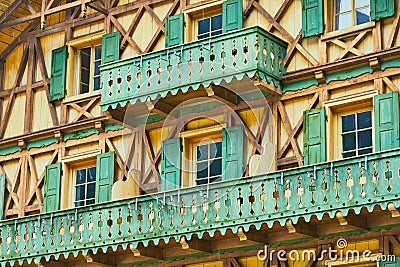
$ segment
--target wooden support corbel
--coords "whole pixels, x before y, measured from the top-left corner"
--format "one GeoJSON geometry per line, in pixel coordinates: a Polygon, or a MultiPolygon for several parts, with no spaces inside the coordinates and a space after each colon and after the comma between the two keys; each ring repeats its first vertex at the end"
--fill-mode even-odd
{"type": "Polygon", "coordinates": [[[94,261],[91,255],[87,254],[89,255],[84,255],[84,257],[87,263],[93,263],[94,261]]]}
{"type": "Polygon", "coordinates": [[[163,101],[158,99],[154,100],[151,100],[150,97],[148,97],[145,103],[147,107],[150,112],[158,114],[165,117],[169,116],[172,111],[174,108],[175,107],[163,101]]]}
{"type": "Polygon", "coordinates": [[[27,148],[27,144],[25,140],[23,139],[19,139],[18,142],[18,146],[23,150],[27,148]]]}
{"type": "Polygon", "coordinates": [[[54,137],[60,142],[64,141],[63,140],[63,133],[60,131],[55,131],[54,133],[54,137]]]}
{"type": "Polygon", "coordinates": [[[100,121],[96,122],[95,123],[95,129],[99,131],[97,132],[103,133],[104,131],[104,123],[100,121]]]}
{"type": "Polygon", "coordinates": [[[132,252],[135,257],[141,256],[141,255],[140,251],[131,244],[130,243],[129,248],[132,252]]]}
{"type": "Polygon", "coordinates": [[[184,249],[189,249],[189,244],[188,244],[186,239],[185,236],[182,236],[180,239],[179,243],[181,244],[182,248],[182,249],[186,250],[184,249]]]}
{"type": "Polygon", "coordinates": [[[319,84],[323,84],[327,82],[326,81],[325,75],[323,71],[319,70],[320,71],[316,71],[315,74],[314,72],[315,78],[319,84]]]}
{"type": "Polygon", "coordinates": [[[353,214],[354,213],[349,213],[346,218],[344,217],[342,211],[341,213],[340,211],[336,213],[336,217],[338,220],[340,225],[343,226],[349,226],[353,228],[365,230],[368,229],[367,219],[363,216],[361,214],[357,215],[353,214]]]}
{"type": "Polygon", "coordinates": [[[238,101],[238,97],[236,93],[229,89],[218,85],[210,85],[210,87],[205,88],[206,91],[208,96],[219,101],[220,101],[229,106],[233,106],[237,105],[238,101]]]}
{"type": "Polygon", "coordinates": [[[388,204],[388,209],[390,213],[392,218],[395,218],[400,217],[400,213],[396,207],[395,208],[394,202],[393,204],[392,202],[388,204]]]}
{"type": "Polygon", "coordinates": [[[144,257],[158,260],[162,260],[164,259],[163,254],[163,249],[158,247],[139,247],[135,248],[131,243],[129,247],[135,257],[144,257]]]}
{"type": "Polygon", "coordinates": [[[272,81],[269,83],[266,81],[258,78],[254,78],[253,81],[254,85],[260,90],[267,92],[269,94],[281,96],[282,94],[281,88],[280,86],[276,87],[275,86],[272,81]]]}
{"type": "Polygon", "coordinates": [[[238,230],[237,234],[239,238],[240,241],[246,241],[247,239],[247,237],[242,227],[241,226],[238,230]]]}
{"type": "Polygon", "coordinates": [[[375,71],[380,71],[381,69],[381,63],[379,59],[379,58],[376,57],[374,58],[369,59],[369,63],[372,70],[375,71]]]}
{"type": "Polygon", "coordinates": [[[35,259],[34,260],[34,264],[38,267],[44,267],[44,265],[39,261],[35,259]]]}
{"type": "Polygon", "coordinates": [[[298,222],[296,226],[294,226],[293,222],[290,218],[286,223],[286,228],[287,228],[289,233],[292,234],[296,233],[299,234],[309,237],[311,237],[315,238],[318,236],[316,231],[316,227],[311,224],[310,222],[308,223],[304,223],[298,222]]]}
{"type": "Polygon", "coordinates": [[[295,227],[294,227],[293,223],[291,219],[287,220],[286,224],[286,228],[287,228],[289,233],[295,233],[297,232],[295,227]]]}

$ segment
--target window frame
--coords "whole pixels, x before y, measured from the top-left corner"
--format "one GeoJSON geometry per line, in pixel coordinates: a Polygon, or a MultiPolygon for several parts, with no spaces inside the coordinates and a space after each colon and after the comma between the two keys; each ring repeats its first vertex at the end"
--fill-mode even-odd
{"type": "MultiPolygon", "coordinates": [[[[370,19],[369,22],[361,23],[362,24],[357,24],[356,10],[361,8],[356,8],[355,3],[356,0],[351,0],[352,2],[352,6],[350,11],[352,16],[352,26],[341,29],[336,29],[336,19],[338,15],[339,14],[348,13],[346,12],[337,13],[337,1],[339,0],[333,0],[332,2],[333,4],[332,9],[332,13],[333,15],[331,19],[333,19],[332,23],[333,27],[333,31],[339,31],[344,30],[350,28],[352,28],[356,26],[363,25],[367,23],[371,22],[371,12],[370,10],[369,19],[370,19]]],[[[371,5],[369,0],[369,4],[368,7],[371,8],[371,5]]],[[[363,8],[367,6],[365,6],[360,7],[363,8]]]]}
{"type": "MultiPolygon", "coordinates": [[[[196,186],[197,176],[197,170],[196,166],[197,162],[197,146],[206,138],[208,139],[209,143],[214,142],[222,142],[222,129],[226,127],[223,125],[217,125],[215,126],[211,126],[195,130],[190,130],[179,133],[182,140],[183,146],[183,150],[182,157],[183,155],[182,168],[182,180],[181,187],[189,187],[196,186]]],[[[221,154],[221,158],[223,162],[223,159],[221,154]]]]}
{"type": "Polygon", "coordinates": [[[72,186],[74,195],[73,200],[73,206],[76,208],[95,204],[96,182],[96,169],[97,167],[95,163],[94,165],[89,163],[81,166],[75,166],[72,170],[72,180],[73,184],[72,186]],[[87,173],[90,168],[95,168],[95,177],[94,181],[88,182],[86,176],[86,181],[83,183],[78,185],[77,182],[77,172],[80,170],[86,170],[86,175],[88,174],[87,173]],[[85,186],[85,198],[78,201],[76,199],[76,194],[77,186],[85,186]],[[93,184],[95,185],[93,198],[87,198],[87,189],[89,184],[93,184]],[[78,202],[84,202],[84,205],[80,206],[76,206],[77,201],[78,202]],[[87,204],[85,203],[89,200],[93,200],[94,202],[91,204],[87,204]]]}
{"type": "MultiPolygon", "coordinates": [[[[68,47],[67,70],[67,77],[66,88],[67,92],[64,101],[68,102],[101,94],[101,89],[94,91],[90,89],[87,93],[78,94],[79,89],[80,69],[77,71],[79,67],[78,62],[78,50],[86,47],[93,46],[98,46],[102,44],[102,37],[106,32],[102,31],[95,34],[88,35],[88,36],[71,40],[65,43],[68,47]]],[[[93,86],[93,79],[90,83],[90,87],[93,86]]],[[[92,60],[90,64],[95,64],[92,60]]]]}
{"type": "Polygon", "coordinates": [[[325,27],[324,32],[321,36],[321,40],[327,40],[335,38],[342,37],[346,35],[352,36],[356,33],[363,30],[375,28],[376,22],[372,20],[369,22],[338,30],[335,29],[335,8],[336,0],[324,0],[324,21],[325,27]]]}
{"type": "MultiPolygon", "coordinates": [[[[185,43],[194,41],[198,41],[197,37],[198,27],[198,20],[201,19],[214,16],[222,13],[222,9],[223,1],[221,0],[215,1],[203,1],[190,5],[183,9],[183,11],[185,18],[186,25],[185,29],[184,40],[185,43]]],[[[208,38],[204,38],[203,41],[208,38]]]]}
{"type": "Polygon", "coordinates": [[[64,174],[61,181],[61,192],[60,199],[61,197],[60,209],[66,209],[75,208],[75,194],[76,172],[79,169],[90,167],[97,167],[96,156],[102,152],[96,149],[70,155],[64,156],[61,161],[63,166],[64,174]]]}
{"type": "Polygon", "coordinates": [[[371,111],[372,133],[372,152],[375,152],[375,135],[374,128],[375,130],[373,97],[378,94],[378,90],[369,90],[362,93],[352,94],[335,99],[326,101],[324,104],[328,120],[326,125],[327,129],[326,133],[327,143],[326,149],[327,151],[327,160],[329,161],[343,159],[342,154],[342,139],[341,116],[369,110],[371,111]]]}
{"type": "MultiPolygon", "coordinates": [[[[95,51],[97,47],[100,47],[100,51],[101,49],[101,43],[99,44],[93,44],[76,49],[76,56],[75,58],[78,71],[76,72],[75,83],[75,95],[86,95],[101,90],[101,88],[94,90],[94,81],[95,77],[94,72],[94,65],[96,61],[100,61],[101,63],[101,55],[99,59],[95,59],[95,51]],[[81,60],[81,51],[88,48],[90,48],[90,54],[89,75],[89,85],[88,92],[82,93],[80,93],[81,79],[81,73],[82,69],[81,60]]],[[[100,77],[100,75],[97,76],[100,77]]]]}

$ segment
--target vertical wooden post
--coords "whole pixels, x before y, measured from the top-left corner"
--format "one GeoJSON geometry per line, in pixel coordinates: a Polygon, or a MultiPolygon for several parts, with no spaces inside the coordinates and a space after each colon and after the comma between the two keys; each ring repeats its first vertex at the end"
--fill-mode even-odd
{"type": "Polygon", "coordinates": [[[36,58],[35,47],[35,43],[33,39],[35,37],[30,37],[27,42],[28,48],[28,57],[27,80],[27,85],[26,94],[25,109],[24,128],[24,132],[27,133],[31,132],[33,123],[34,103],[34,98],[33,94],[32,85],[35,82],[36,78],[36,63],[35,65],[36,58]]]}

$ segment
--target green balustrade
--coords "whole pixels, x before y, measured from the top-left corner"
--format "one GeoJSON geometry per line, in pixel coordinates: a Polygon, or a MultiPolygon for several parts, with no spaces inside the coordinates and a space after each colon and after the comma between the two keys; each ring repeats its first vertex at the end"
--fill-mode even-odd
{"type": "Polygon", "coordinates": [[[285,71],[284,60],[286,53],[287,44],[276,37],[258,27],[239,30],[206,39],[172,47],[160,51],[139,56],[129,59],[107,64],[101,66],[102,92],[101,105],[104,111],[110,108],[116,108],[118,104],[124,106],[129,102],[133,105],[138,99],[143,102],[149,97],[154,100],[160,94],[163,98],[169,93],[175,94],[180,90],[187,92],[189,88],[198,89],[200,85],[207,87],[211,84],[219,84],[224,80],[229,82],[235,77],[241,80],[245,74],[252,78],[256,75],[261,79],[265,79],[268,83],[273,82],[275,86],[279,85],[280,79],[285,71]]]}
{"type": "Polygon", "coordinates": [[[308,222],[314,214],[319,220],[327,213],[332,219],[339,210],[346,216],[351,208],[358,214],[364,206],[370,211],[379,204],[384,210],[391,201],[396,207],[400,207],[400,179],[399,175],[400,163],[399,149],[371,155],[309,166],[253,177],[249,177],[178,190],[157,193],[126,200],[118,201],[10,220],[0,222],[0,265],[4,266],[9,262],[38,260],[43,257],[49,260],[53,254],[57,260],[62,253],[66,258],[69,253],[76,255],[80,252],[87,253],[89,249],[95,252],[101,247],[104,252],[109,246],[115,251],[120,244],[124,249],[130,245],[137,246],[141,241],[146,247],[151,240],[157,245],[161,239],[168,243],[171,237],[178,241],[183,235],[189,240],[194,233],[201,238],[206,231],[212,237],[217,230],[224,234],[230,228],[235,234],[241,226],[246,232],[252,225],[259,229],[265,223],[271,228],[274,222],[279,222],[283,226],[289,218],[295,223],[302,217],[308,222]]]}

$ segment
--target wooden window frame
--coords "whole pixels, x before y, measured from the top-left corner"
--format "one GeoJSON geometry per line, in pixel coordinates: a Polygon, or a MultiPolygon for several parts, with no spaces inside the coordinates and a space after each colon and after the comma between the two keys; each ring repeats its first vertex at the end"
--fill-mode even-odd
{"type": "MultiPolygon", "coordinates": [[[[356,10],[361,8],[356,8],[355,3],[356,0],[351,0],[352,2],[351,15],[352,13],[352,26],[347,28],[340,29],[336,29],[336,19],[339,14],[347,13],[348,12],[337,13],[336,6],[336,4],[338,0],[333,0],[333,8],[332,6],[333,14],[332,19],[333,19],[332,23],[334,31],[338,31],[350,28],[368,23],[368,22],[359,24],[357,24],[356,17],[356,10]]],[[[369,22],[371,22],[371,17],[369,13],[369,17],[370,21],[369,22]]],[[[362,6],[361,9],[367,7],[367,6],[362,6]]],[[[370,2],[368,6],[368,7],[371,7],[370,2]]]]}
{"type": "Polygon", "coordinates": [[[336,23],[335,19],[336,9],[335,5],[337,0],[324,0],[324,21],[326,26],[324,30],[324,34],[321,37],[322,40],[328,40],[326,39],[336,38],[352,33],[372,28],[374,28],[376,22],[371,20],[369,22],[338,30],[336,30],[336,23]]]}
{"type": "Polygon", "coordinates": [[[324,105],[326,109],[328,118],[326,135],[327,141],[327,160],[330,161],[335,160],[342,159],[342,140],[341,136],[342,132],[341,125],[341,116],[360,112],[370,110],[372,118],[371,117],[372,125],[372,152],[374,152],[375,145],[374,130],[374,118],[373,97],[379,93],[375,90],[371,90],[365,92],[347,96],[332,100],[326,101],[324,105]]]}
{"type": "Polygon", "coordinates": [[[185,18],[186,25],[185,30],[185,43],[188,42],[197,41],[198,23],[199,20],[217,15],[222,13],[222,7],[223,1],[220,0],[216,1],[202,1],[186,7],[183,11],[185,18]]]}
{"type": "Polygon", "coordinates": [[[101,90],[92,91],[93,83],[93,78],[92,71],[94,62],[92,60],[94,57],[94,49],[92,48],[91,55],[91,72],[90,77],[89,92],[80,94],[79,91],[80,73],[79,62],[78,58],[79,58],[78,50],[88,47],[94,47],[102,44],[102,37],[106,32],[101,32],[87,36],[69,41],[65,44],[68,46],[67,72],[67,91],[66,98],[63,100],[68,102],[80,99],[87,98],[92,96],[101,94],[101,90]],[[79,69],[79,71],[76,70],[79,69]]]}
{"type": "Polygon", "coordinates": [[[76,170],[84,168],[93,167],[93,166],[97,168],[96,163],[96,156],[101,153],[100,150],[91,150],[80,153],[63,157],[62,159],[64,174],[62,177],[61,186],[61,201],[60,205],[61,209],[66,209],[75,208],[75,192],[76,174],[76,170]]]}
{"type": "Polygon", "coordinates": [[[197,145],[209,143],[214,142],[222,142],[222,129],[225,127],[222,125],[218,125],[216,126],[212,126],[199,129],[186,131],[181,133],[180,136],[182,139],[183,144],[182,179],[182,187],[189,187],[196,186],[197,174],[196,167],[197,159],[197,155],[196,151],[197,145]]]}
{"type": "Polygon", "coordinates": [[[87,201],[92,200],[94,205],[95,203],[95,196],[94,194],[93,198],[88,198],[87,195],[87,189],[89,184],[94,184],[95,188],[94,193],[96,192],[96,176],[94,181],[89,182],[88,183],[87,178],[85,182],[78,185],[77,182],[77,172],[80,170],[86,170],[86,174],[87,173],[89,168],[95,168],[95,177],[96,175],[96,164],[85,164],[81,166],[75,166],[72,171],[73,189],[74,195],[73,202],[73,206],[77,208],[82,206],[76,206],[77,201],[78,202],[84,202],[84,206],[91,205],[93,204],[87,204],[86,203],[87,201]],[[85,188],[85,198],[78,201],[76,199],[76,191],[78,186],[84,186],[85,188]]]}
{"type": "Polygon", "coordinates": [[[94,44],[87,46],[79,48],[76,51],[76,56],[75,58],[78,71],[76,73],[75,82],[76,80],[75,91],[75,95],[86,95],[100,90],[101,88],[97,89],[99,90],[94,90],[94,81],[95,77],[94,72],[94,65],[96,61],[101,61],[101,57],[98,59],[95,58],[95,49],[99,46],[101,50],[101,43],[99,44],[94,44]],[[81,51],[85,49],[90,47],[90,54],[89,75],[89,85],[88,92],[82,93],[80,93],[81,77],[81,72],[82,68],[81,61],[81,51]]]}

